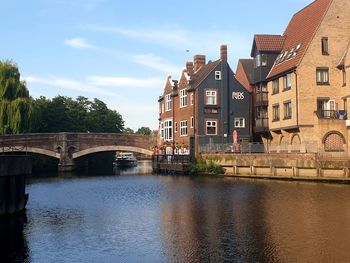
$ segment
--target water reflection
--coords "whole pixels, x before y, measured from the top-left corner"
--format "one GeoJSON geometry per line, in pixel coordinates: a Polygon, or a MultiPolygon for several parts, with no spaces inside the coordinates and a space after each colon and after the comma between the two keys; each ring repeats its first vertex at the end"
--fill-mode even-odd
{"type": "Polygon", "coordinates": [[[137,166],[133,167],[120,167],[114,166],[113,169],[113,174],[116,175],[148,175],[152,174],[152,168],[151,161],[149,160],[138,160],[138,162],[137,166]]]}
{"type": "Polygon", "coordinates": [[[30,257],[29,252],[27,241],[23,231],[24,225],[27,220],[26,214],[23,213],[15,217],[9,218],[4,219],[0,221],[0,262],[29,262],[30,257]]]}
{"type": "Polygon", "coordinates": [[[350,197],[350,185],[339,185],[307,183],[214,178],[197,178],[170,176],[138,176],[132,171],[121,171],[120,175],[86,177],[78,176],[50,178],[32,181],[28,188],[30,196],[27,213],[28,223],[9,223],[2,225],[0,231],[2,252],[0,262],[11,260],[41,262],[154,262],[350,262],[350,229],[348,225],[350,221],[350,208],[347,204],[350,197]]]}

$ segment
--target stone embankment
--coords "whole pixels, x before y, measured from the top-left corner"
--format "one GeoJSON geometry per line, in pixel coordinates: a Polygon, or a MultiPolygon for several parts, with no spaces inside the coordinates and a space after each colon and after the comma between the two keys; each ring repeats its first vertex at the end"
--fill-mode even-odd
{"type": "Polygon", "coordinates": [[[317,154],[305,153],[289,153],[284,154],[280,153],[270,154],[236,154],[214,153],[212,154],[201,154],[205,159],[214,161],[216,163],[221,165],[225,170],[225,175],[230,176],[250,177],[259,178],[285,179],[306,180],[341,181],[350,181],[350,161],[348,160],[321,159],[317,154]]]}

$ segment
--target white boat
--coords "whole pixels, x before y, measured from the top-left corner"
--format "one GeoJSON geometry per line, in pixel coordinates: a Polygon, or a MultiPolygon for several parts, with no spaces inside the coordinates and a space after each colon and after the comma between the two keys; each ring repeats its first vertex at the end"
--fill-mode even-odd
{"type": "Polygon", "coordinates": [[[113,164],[118,167],[133,167],[137,166],[137,160],[133,153],[127,152],[121,152],[116,155],[116,158],[113,164]]]}

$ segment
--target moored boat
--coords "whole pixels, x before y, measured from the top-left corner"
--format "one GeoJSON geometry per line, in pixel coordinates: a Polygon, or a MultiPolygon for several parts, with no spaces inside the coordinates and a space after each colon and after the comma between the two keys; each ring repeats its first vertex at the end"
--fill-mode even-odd
{"type": "Polygon", "coordinates": [[[137,160],[133,153],[127,152],[121,152],[116,155],[116,158],[113,164],[118,167],[133,167],[137,166],[137,160]]]}

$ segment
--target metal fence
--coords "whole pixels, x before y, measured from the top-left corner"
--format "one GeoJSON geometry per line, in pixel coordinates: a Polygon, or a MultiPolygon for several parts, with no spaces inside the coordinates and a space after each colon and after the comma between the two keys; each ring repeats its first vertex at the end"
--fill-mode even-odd
{"type": "Polygon", "coordinates": [[[246,153],[264,153],[268,151],[263,143],[258,143],[252,142],[250,143],[244,143],[238,144],[228,143],[224,144],[218,143],[212,143],[199,145],[199,152],[225,152],[246,153]]]}
{"type": "Polygon", "coordinates": [[[152,157],[152,161],[158,163],[189,163],[191,160],[191,156],[187,154],[183,155],[184,154],[163,154],[165,155],[160,154],[158,155],[153,155],[152,157]]]}

